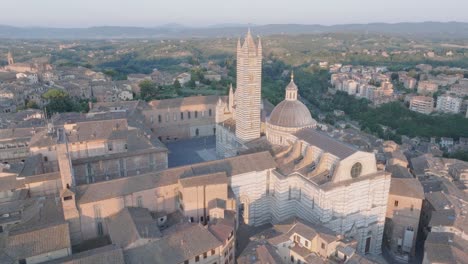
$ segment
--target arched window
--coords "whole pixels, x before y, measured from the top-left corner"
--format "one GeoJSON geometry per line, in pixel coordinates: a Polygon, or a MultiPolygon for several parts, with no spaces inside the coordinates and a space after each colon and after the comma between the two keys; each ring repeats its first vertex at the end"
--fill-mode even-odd
{"type": "Polygon", "coordinates": [[[198,127],[195,131],[196,136],[199,136],[199,130],[198,127]]]}
{"type": "Polygon", "coordinates": [[[362,169],[362,164],[358,162],[354,164],[351,169],[351,177],[354,178],[355,178],[361,175],[362,169]]]}

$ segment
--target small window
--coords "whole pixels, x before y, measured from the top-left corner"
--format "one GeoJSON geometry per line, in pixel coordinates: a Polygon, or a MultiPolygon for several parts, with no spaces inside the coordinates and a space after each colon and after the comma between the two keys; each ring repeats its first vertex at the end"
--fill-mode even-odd
{"type": "Polygon", "coordinates": [[[194,111],[194,117],[197,118],[198,118],[198,111],[194,111]]]}
{"type": "Polygon", "coordinates": [[[305,244],[304,242],[306,248],[307,247],[309,246],[308,240],[305,240],[305,244]]]}
{"type": "Polygon", "coordinates": [[[207,257],[207,252],[204,252],[203,254],[203,258],[206,259],[207,257]]]}
{"type": "Polygon", "coordinates": [[[213,248],[211,251],[211,255],[215,255],[215,250],[213,248]]]}
{"type": "Polygon", "coordinates": [[[321,243],[321,248],[324,249],[325,249],[325,243],[321,243]]]}
{"type": "Polygon", "coordinates": [[[108,150],[111,151],[113,150],[113,147],[112,142],[108,142],[108,150]]]}
{"type": "Polygon", "coordinates": [[[138,196],[137,199],[137,207],[143,207],[143,201],[142,196],[138,196]]]}
{"type": "Polygon", "coordinates": [[[290,258],[292,263],[294,263],[294,256],[292,254],[290,258]]]}
{"type": "Polygon", "coordinates": [[[200,258],[201,257],[197,256],[195,258],[195,262],[199,262],[200,258]]]}
{"type": "Polygon", "coordinates": [[[411,206],[410,210],[413,211],[414,209],[414,205],[411,205],[411,206]]]}
{"type": "Polygon", "coordinates": [[[180,114],[180,119],[183,120],[184,120],[184,114],[182,111],[180,114]]]}
{"type": "Polygon", "coordinates": [[[19,259],[18,262],[18,264],[27,264],[26,259],[19,259]]]}
{"type": "Polygon", "coordinates": [[[213,110],[209,109],[209,114],[210,118],[212,115],[212,111],[213,110]]]}
{"type": "Polygon", "coordinates": [[[98,222],[97,225],[97,234],[98,236],[102,236],[104,234],[103,230],[103,226],[102,222],[98,222]]]}
{"type": "Polygon", "coordinates": [[[190,119],[191,117],[191,113],[189,110],[187,113],[187,118],[190,119]]]}
{"type": "Polygon", "coordinates": [[[48,157],[46,156],[44,156],[44,162],[48,162],[48,157]]]}
{"type": "Polygon", "coordinates": [[[158,115],[158,123],[161,123],[162,121],[162,116],[160,115],[158,115]]]}
{"type": "Polygon", "coordinates": [[[185,260],[184,263],[185,264],[189,264],[189,260],[185,260]]]}
{"type": "Polygon", "coordinates": [[[394,202],[394,206],[397,207],[398,207],[398,203],[399,204],[398,200],[395,200],[394,202]]]}
{"type": "Polygon", "coordinates": [[[127,142],[124,146],[126,150],[128,149],[128,145],[127,142]]]}
{"type": "Polygon", "coordinates": [[[351,169],[351,176],[352,178],[356,178],[361,175],[362,171],[362,164],[358,162],[354,164],[351,169]]]}
{"type": "Polygon", "coordinates": [[[71,200],[72,200],[72,196],[66,196],[65,198],[64,196],[64,201],[71,200]]]}

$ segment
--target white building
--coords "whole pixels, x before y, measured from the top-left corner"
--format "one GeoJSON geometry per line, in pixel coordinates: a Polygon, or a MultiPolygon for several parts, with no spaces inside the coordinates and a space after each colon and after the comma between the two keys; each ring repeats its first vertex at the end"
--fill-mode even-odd
{"type": "Polygon", "coordinates": [[[437,98],[436,110],[441,112],[448,113],[452,113],[456,114],[460,112],[461,107],[463,99],[450,95],[442,95],[437,98]]]}

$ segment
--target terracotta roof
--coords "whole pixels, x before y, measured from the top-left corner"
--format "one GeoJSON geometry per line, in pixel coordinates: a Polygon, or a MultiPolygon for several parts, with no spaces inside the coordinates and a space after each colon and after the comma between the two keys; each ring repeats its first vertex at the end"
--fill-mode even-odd
{"type": "Polygon", "coordinates": [[[125,207],[124,209],[107,219],[108,223],[109,234],[112,242],[119,246],[124,248],[130,245],[134,242],[140,239],[152,239],[161,237],[161,233],[158,228],[157,221],[153,219],[148,209],[135,207],[125,207]]]}
{"type": "Polygon", "coordinates": [[[389,194],[394,195],[396,195],[406,197],[410,197],[419,199],[423,200],[425,197],[423,188],[421,184],[418,179],[412,178],[393,178],[392,176],[391,181],[390,190],[389,194]]]}
{"type": "Polygon", "coordinates": [[[429,263],[465,263],[468,258],[468,253],[465,252],[468,247],[468,241],[462,239],[462,238],[451,233],[437,232],[430,232],[426,240],[425,245],[425,252],[429,263]]]}
{"type": "Polygon", "coordinates": [[[180,107],[186,106],[205,105],[209,104],[214,105],[216,105],[219,99],[226,100],[227,96],[217,96],[214,95],[210,96],[195,96],[179,98],[159,100],[150,101],[149,104],[153,109],[164,109],[180,107]]]}
{"type": "Polygon", "coordinates": [[[82,252],[63,258],[44,263],[47,264],[105,264],[124,264],[124,260],[123,253],[122,249],[113,244],[106,246],[82,252]]]}
{"type": "Polygon", "coordinates": [[[217,239],[213,234],[204,227],[198,224],[190,223],[183,223],[169,228],[163,231],[163,238],[149,243],[145,245],[127,250],[124,255],[126,263],[182,263],[185,261],[193,258],[218,247],[222,245],[222,242],[217,239]]]}
{"type": "Polygon", "coordinates": [[[347,144],[330,137],[323,133],[319,132],[312,128],[305,128],[295,133],[295,135],[298,139],[303,140],[311,145],[315,146],[341,159],[347,158],[349,156],[357,152],[357,149],[347,144]]]}
{"type": "Polygon", "coordinates": [[[20,233],[10,233],[7,240],[6,249],[7,253],[11,256],[13,256],[17,259],[22,259],[47,253],[63,249],[71,248],[68,223],[64,222],[56,225],[47,226],[47,227],[20,233]]]}
{"type": "Polygon", "coordinates": [[[179,179],[181,186],[185,188],[190,187],[204,185],[208,185],[227,184],[228,180],[225,172],[217,172],[219,173],[214,173],[206,175],[183,178],[179,179]]]}

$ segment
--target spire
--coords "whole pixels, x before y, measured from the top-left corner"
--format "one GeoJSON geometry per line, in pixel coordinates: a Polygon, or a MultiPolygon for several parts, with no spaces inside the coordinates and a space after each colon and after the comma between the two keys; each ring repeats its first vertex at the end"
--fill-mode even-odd
{"type": "Polygon", "coordinates": [[[286,88],[286,92],[285,99],[290,101],[294,101],[297,100],[297,94],[298,90],[297,86],[294,82],[294,73],[292,69],[291,74],[291,78],[290,82],[286,88]]]}
{"type": "Polygon", "coordinates": [[[249,28],[245,38],[244,42],[242,46],[242,48],[246,48],[249,52],[257,52],[257,47],[253,38],[251,34],[251,31],[249,26],[249,28]]]}

